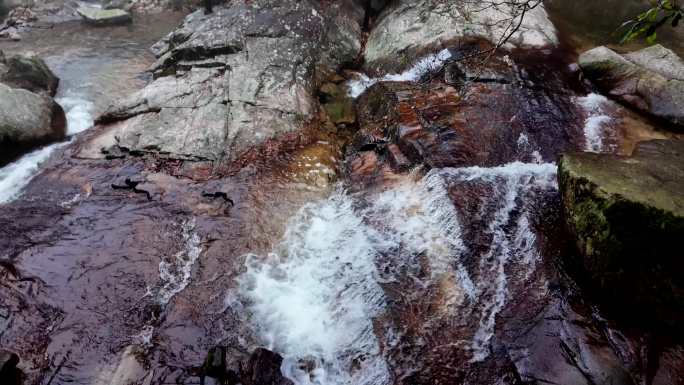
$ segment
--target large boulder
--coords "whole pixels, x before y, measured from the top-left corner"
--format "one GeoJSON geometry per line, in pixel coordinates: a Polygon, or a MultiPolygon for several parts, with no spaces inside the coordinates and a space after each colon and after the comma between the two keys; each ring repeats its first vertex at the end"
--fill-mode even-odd
{"type": "Polygon", "coordinates": [[[36,94],[23,89],[16,89],[0,84],[0,164],[4,164],[22,153],[41,145],[63,139],[66,132],[66,117],[61,107],[48,96],[36,94]]]}
{"type": "Polygon", "coordinates": [[[596,86],[613,97],[639,110],[653,115],[678,125],[684,125],[684,62],[672,51],[660,45],[655,45],[633,53],[622,55],[606,47],[598,47],[584,53],[579,57],[579,64],[587,78],[591,80],[596,86]]]}
{"type": "MultiPolygon", "coordinates": [[[[562,156],[559,166],[559,179],[567,224],[570,230],[574,234],[584,267],[603,297],[618,309],[625,304],[637,304],[643,307],[639,313],[648,318],[676,322],[684,320],[684,277],[681,273],[684,263],[681,250],[681,239],[684,233],[684,140],[657,140],[640,143],[631,157],[623,157],[609,154],[573,153],[562,156]]],[[[633,310],[627,310],[630,317],[640,318],[633,310]]]]}
{"type": "Polygon", "coordinates": [[[28,90],[35,93],[45,93],[51,96],[55,95],[59,84],[59,80],[40,57],[14,56],[6,59],[0,54],[0,82],[13,88],[20,88],[28,90]]]}
{"type": "MultiPolygon", "coordinates": [[[[467,38],[482,38],[496,45],[515,27],[520,19],[521,12],[502,2],[488,6],[480,2],[472,2],[437,0],[400,0],[385,8],[379,17],[378,22],[371,32],[365,47],[366,68],[380,72],[397,71],[411,63],[413,58],[426,49],[433,49],[448,43],[467,38]]],[[[553,24],[549,19],[543,5],[538,6],[525,12],[519,30],[511,36],[505,47],[541,47],[554,45],[558,42],[553,24]]]]}
{"type": "Polygon", "coordinates": [[[342,65],[354,61],[361,49],[361,25],[363,21],[363,9],[351,0],[336,2],[325,7],[317,1],[293,1],[258,0],[247,4],[240,2],[225,8],[216,8],[213,14],[207,16],[198,11],[188,16],[180,28],[169,35],[152,48],[159,59],[152,69],[157,79],[144,89],[110,108],[97,121],[101,123],[114,123],[119,146],[134,151],[167,153],[174,157],[232,161],[251,148],[284,134],[296,131],[318,116],[316,90],[323,80],[342,65]]]}

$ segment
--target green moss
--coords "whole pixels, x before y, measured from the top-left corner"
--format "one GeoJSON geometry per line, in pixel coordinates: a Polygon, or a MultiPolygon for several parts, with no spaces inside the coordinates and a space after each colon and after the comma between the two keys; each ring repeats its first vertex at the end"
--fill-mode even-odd
{"type": "Polygon", "coordinates": [[[668,167],[669,162],[678,161],[664,157],[623,158],[610,155],[588,154],[571,154],[563,156],[559,164],[559,183],[567,225],[573,235],[582,258],[582,264],[595,284],[602,290],[602,294],[616,303],[637,304],[661,314],[666,318],[682,312],[677,311],[684,305],[684,283],[679,273],[684,266],[679,243],[684,231],[684,216],[680,205],[682,177],[678,166],[668,167]],[[656,183],[650,179],[655,177],[672,183],[656,183]]]}
{"type": "Polygon", "coordinates": [[[583,72],[588,76],[592,78],[597,78],[602,76],[611,72],[615,69],[615,63],[607,60],[605,61],[599,61],[593,62],[582,67],[583,72]]]}
{"type": "Polygon", "coordinates": [[[343,100],[345,101],[335,101],[324,105],[325,110],[333,123],[338,124],[342,123],[351,124],[356,121],[356,117],[354,109],[352,103],[349,101],[343,100]]]}

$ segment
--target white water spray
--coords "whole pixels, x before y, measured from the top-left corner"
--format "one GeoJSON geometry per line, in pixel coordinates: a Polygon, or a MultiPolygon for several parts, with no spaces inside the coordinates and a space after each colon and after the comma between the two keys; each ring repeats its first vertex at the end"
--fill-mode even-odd
{"type": "Polygon", "coordinates": [[[377,330],[391,331],[374,322],[387,310],[384,284],[399,284],[406,275],[419,287],[429,287],[445,277],[452,277],[456,293],[445,301],[451,308],[445,314],[450,317],[458,317],[457,306],[471,306],[481,320],[473,336],[471,349],[473,362],[486,358],[497,315],[505,305],[509,294],[507,270],[511,265],[523,272],[522,279],[527,279],[534,270],[539,256],[531,223],[530,203],[538,193],[556,189],[554,164],[515,163],[493,168],[476,167],[433,170],[417,182],[410,177],[383,191],[365,196],[350,195],[339,189],[329,199],[307,205],[289,222],[283,241],[267,256],[248,255],[246,259],[247,271],[240,279],[239,289],[257,334],[268,347],[284,355],[283,373],[299,385],[386,384],[390,382],[389,370],[376,335],[377,330]],[[462,183],[481,183],[492,187],[492,193],[482,198],[482,208],[494,206],[496,211],[486,231],[492,233],[492,243],[486,255],[480,256],[478,279],[474,281],[460,259],[468,248],[462,236],[458,210],[453,205],[448,187],[462,183]],[[429,274],[411,274],[421,269],[429,269],[429,274]]]}
{"type": "Polygon", "coordinates": [[[525,203],[533,198],[537,190],[543,192],[557,189],[556,174],[556,166],[550,163],[536,164],[514,162],[503,166],[490,168],[476,167],[436,170],[428,174],[428,178],[437,176],[445,179],[451,183],[459,183],[475,181],[493,186],[493,191],[490,195],[482,197],[482,207],[497,206],[493,219],[486,230],[492,237],[489,251],[479,259],[479,279],[475,290],[481,297],[489,299],[483,300],[479,327],[474,335],[472,344],[473,362],[484,360],[489,355],[489,345],[494,333],[496,317],[506,304],[508,293],[508,278],[505,268],[514,263],[525,270],[526,279],[534,269],[537,261],[540,257],[536,245],[536,236],[530,225],[530,211],[525,203]],[[516,219],[515,212],[519,212],[516,219]]]}
{"type": "Polygon", "coordinates": [[[349,91],[349,95],[354,98],[358,97],[367,89],[378,82],[385,81],[395,81],[414,82],[419,80],[426,74],[439,69],[453,56],[448,49],[444,49],[438,53],[429,55],[421,59],[404,72],[397,74],[388,74],[379,78],[370,78],[364,74],[357,74],[358,78],[349,81],[347,84],[349,91]]]}
{"type": "Polygon", "coordinates": [[[195,229],[195,219],[186,220],[182,225],[182,233],[183,249],[171,257],[161,261],[159,265],[160,283],[156,295],[157,299],[161,304],[166,305],[177,294],[184,290],[190,282],[192,270],[202,251],[200,238],[195,229]]]}
{"type": "MultiPolygon", "coordinates": [[[[52,154],[58,149],[70,143],[69,141],[49,145],[33,151],[25,155],[0,169],[0,204],[10,202],[20,197],[23,190],[26,186],[39,171],[42,164],[49,159],[52,154]]],[[[65,96],[57,98],[56,101],[62,106],[65,111],[67,122],[67,135],[70,136],[77,134],[92,126],[93,122],[92,113],[94,107],[92,103],[67,91],[65,96]]]]}
{"type": "Polygon", "coordinates": [[[585,147],[585,151],[598,152],[605,151],[604,138],[608,135],[607,130],[608,124],[612,121],[611,117],[605,114],[603,106],[609,102],[607,98],[601,95],[595,93],[591,93],[584,97],[580,97],[576,98],[576,102],[581,106],[587,115],[584,123],[585,147]]]}

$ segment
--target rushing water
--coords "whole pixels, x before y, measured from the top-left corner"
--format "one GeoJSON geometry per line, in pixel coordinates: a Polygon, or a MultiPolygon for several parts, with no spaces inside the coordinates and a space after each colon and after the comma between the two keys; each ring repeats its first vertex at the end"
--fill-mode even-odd
{"type": "Polygon", "coordinates": [[[74,136],[91,127],[95,116],[103,111],[111,102],[128,94],[142,86],[146,79],[140,75],[152,61],[152,56],[147,50],[152,43],[175,24],[180,16],[175,14],[163,14],[155,17],[155,23],[135,23],[133,27],[92,28],[77,22],[69,22],[55,25],[52,29],[32,31],[22,42],[2,42],[0,48],[7,54],[41,55],[60,80],[60,85],[55,99],[64,109],[67,119],[67,141],[46,146],[25,155],[0,169],[0,203],[6,203],[18,198],[24,188],[39,171],[41,166],[59,149],[69,144],[74,136]]]}
{"type": "Polygon", "coordinates": [[[507,270],[514,266],[526,272],[522,279],[532,273],[540,257],[531,223],[530,204],[546,191],[555,191],[555,165],[516,162],[493,168],[480,167],[435,169],[417,181],[412,174],[384,191],[368,195],[350,194],[340,188],[327,199],[307,205],[292,219],[280,244],[266,256],[247,256],[247,271],[241,279],[241,292],[251,310],[257,333],[267,345],[284,355],[283,373],[300,384],[389,384],[387,364],[374,330],[374,320],[387,311],[386,286],[392,284],[406,285],[406,273],[410,278],[410,286],[401,286],[408,296],[417,302],[425,288],[453,283],[443,294],[442,307],[448,316],[469,312],[475,313],[478,324],[472,333],[469,349],[473,362],[487,357],[496,317],[506,303],[509,295],[507,270]],[[480,184],[492,192],[480,200],[481,211],[494,207],[495,212],[483,230],[491,236],[491,243],[473,272],[466,269],[462,262],[470,244],[462,234],[462,222],[469,219],[450,202],[449,189],[462,184],[480,184]],[[428,275],[418,273],[427,268],[428,275]]]}
{"type": "Polygon", "coordinates": [[[354,98],[358,97],[367,89],[373,85],[381,81],[414,82],[419,80],[426,74],[432,71],[440,69],[452,56],[451,52],[447,49],[443,49],[437,53],[420,59],[409,68],[403,72],[398,74],[388,74],[378,78],[371,78],[364,74],[359,73],[356,78],[348,82],[349,95],[354,98]]]}
{"type": "Polygon", "coordinates": [[[607,98],[594,92],[584,97],[577,98],[576,102],[583,108],[587,116],[584,123],[585,147],[585,151],[598,152],[606,151],[607,147],[604,143],[604,138],[608,135],[609,125],[612,120],[610,116],[605,113],[603,106],[609,102],[607,98]]]}
{"type": "Polygon", "coordinates": [[[151,291],[156,291],[156,296],[159,303],[166,306],[172,297],[186,288],[190,281],[192,268],[199,258],[201,251],[200,240],[199,236],[195,231],[195,220],[191,219],[182,224],[182,231],[183,249],[171,257],[166,260],[162,260],[159,265],[159,269],[160,283],[159,287],[151,291]]]}
{"type": "MultiPolygon", "coordinates": [[[[6,203],[18,198],[21,194],[22,189],[29,183],[39,170],[41,165],[48,160],[55,151],[71,142],[70,140],[66,142],[57,143],[32,151],[0,169],[0,203],[6,203]]],[[[64,108],[67,120],[67,137],[72,137],[92,126],[93,120],[92,113],[93,103],[86,99],[87,96],[77,94],[73,90],[62,87],[56,98],[57,102],[64,108]]]]}

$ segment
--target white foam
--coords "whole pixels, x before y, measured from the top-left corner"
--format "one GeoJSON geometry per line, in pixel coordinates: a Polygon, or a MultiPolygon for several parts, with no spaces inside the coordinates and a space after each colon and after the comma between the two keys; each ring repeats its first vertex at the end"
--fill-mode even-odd
{"type": "Polygon", "coordinates": [[[472,346],[472,362],[480,361],[488,357],[490,341],[493,336],[497,316],[507,302],[508,290],[506,267],[513,262],[525,269],[525,280],[532,273],[540,256],[536,248],[536,236],[530,226],[530,213],[525,204],[534,189],[549,190],[557,190],[556,173],[556,165],[548,163],[543,164],[514,162],[506,165],[492,168],[474,167],[454,169],[440,169],[431,171],[427,177],[442,178],[452,183],[472,181],[485,182],[494,188],[491,194],[483,197],[482,207],[497,206],[495,214],[486,231],[493,236],[488,253],[480,257],[480,272],[475,291],[483,300],[479,327],[473,337],[472,346]],[[517,219],[512,216],[516,212],[520,212],[517,219]],[[515,218],[515,226],[509,223],[515,218]]]}
{"type": "Polygon", "coordinates": [[[283,240],[273,253],[263,258],[252,255],[247,258],[248,271],[241,281],[241,291],[249,299],[259,333],[268,346],[284,354],[283,373],[300,384],[382,384],[387,376],[386,363],[378,357],[379,351],[372,327],[372,319],[384,306],[383,294],[375,278],[377,274],[374,263],[377,251],[374,231],[365,225],[352,209],[352,199],[340,190],[330,198],[318,203],[305,206],[290,223],[283,240]],[[316,368],[311,374],[298,367],[297,360],[310,358],[315,360],[316,368]],[[353,374],[348,369],[356,359],[362,367],[353,374]]]}
{"type": "Polygon", "coordinates": [[[519,159],[529,160],[535,163],[539,164],[543,163],[543,158],[538,148],[534,147],[526,133],[522,132],[519,136],[517,142],[517,147],[519,159]]]}
{"type": "Polygon", "coordinates": [[[587,115],[584,124],[585,146],[585,151],[600,152],[607,150],[604,144],[604,139],[608,134],[606,128],[612,120],[611,116],[606,115],[603,108],[604,105],[609,102],[607,98],[601,95],[595,93],[591,93],[584,97],[580,97],[576,98],[576,102],[581,106],[587,115]]]}
{"type": "Polygon", "coordinates": [[[195,231],[195,219],[186,220],[182,225],[182,231],[183,249],[168,260],[162,260],[159,265],[160,283],[157,293],[158,302],[164,305],[168,303],[174,296],[185,289],[190,282],[191,278],[192,270],[202,251],[199,235],[195,231]]]}
{"type": "Polygon", "coordinates": [[[38,171],[40,166],[46,161],[55,150],[65,145],[65,143],[58,143],[41,148],[25,155],[13,162],[1,168],[0,169],[0,204],[10,202],[18,198],[24,188],[38,171]]]}
{"type": "Polygon", "coordinates": [[[520,134],[518,138],[517,143],[518,148],[523,150],[530,146],[530,144],[528,136],[524,132],[520,134]]]}
{"type": "Polygon", "coordinates": [[[66,91],[66,95],[56,98],[56,101],[61,105],[65,112],[67,119],[67,135],[70,136],[80,133],[93,126],[93,116],[94,104],[90,101],[85,99],[74,92],[66,91]]]}
{"type": "Polygon", "coordinates": [[[349,95],[354,98],[358,97],[368,88],[378,82],[383,81],[399,81],[414,82],[419,80],[426,74],[440,69],[452,56],[451,52],[446,48],[437,53],[429,55],[416,62],[413,66],[401,73],[397,74],[388,74],[378,78],[370,78],[364,74],[357,74],[357,79],[350,80],[347,84],[349,91],[349,95]]]}
{"type": "Polygon", "coordinates": [[[256,333],[268,347],[284,355],[283,373],[298,385],[319,384],[388,384],[390,380],[387,364],[378,344],[372,321],[385,312],[386,300],[381,284],[414,284],[405,295],[410,299],[422,300],[422,291],[448,277],[453,293],[444,293],[447,317],[458,317],[457,306],[469,306],[478,311],[480,321],[471,346],[474,361],[486,358],[497,316],[507,301],[508,287],[506,269],[512,264],[524,272],[524,280],[533,272],[539,257],[527,202],[532,201],[537,190],[556,189],[556,165],[514,162],[500,167],[488,168],[480,167],[435,169],[416,182],[411,175],[386,190],[362,196],[350,195],[339,189],[328,199],[307,205],[289,222],[283,240],[266,256],[246,255],[246,271],[239,279],[239,297],[249,313],[256,333]],[[492,234],[492,244],[487,254],[481,256],[477,282],[473,280],[461,260],[467,250],[461,230],[461,219],[449,193],[450,185],[470,182],[483,183],[492,187],[492,193],[482,197],[482,210],[492,207],[497,211],[485,230],[492,234]]]}

